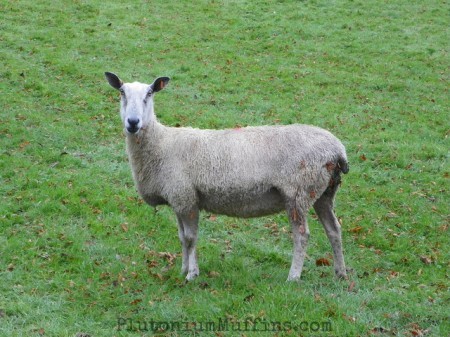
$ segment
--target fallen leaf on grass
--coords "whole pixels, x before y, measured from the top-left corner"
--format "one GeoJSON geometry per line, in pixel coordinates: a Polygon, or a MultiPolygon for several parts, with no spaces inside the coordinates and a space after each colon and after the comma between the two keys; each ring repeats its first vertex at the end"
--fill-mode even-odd
{"type": "Polygon", "coordinates": [[[271,231],[271,235],[275,235],[275,236],[279,234],[279,229],[277,223],[266,223],[268,224],[264,224],[264,227],[270,230],[271,231]]]}
{"type": "Polygon", "coordinates": [[[390,331],[389,330],[382,327],[376,327],[372,329],[369,331],[373,334],[388,334],[390,331]]]}
{"type": "Polygon", "coordinates": [[[248,302],[252,301],[255,297],[255,296],[253,293],[249,295],[244,298],[244,302],[248,302]]]}
{"type": "Polygon", "coordinates": [[[343,318],[350,322],[354,323],[355,321],[356,323],[356,318],[352,316],[348,316],[345,314],[343,314],[343,318]]]}
{"type": "Polygon", "coordinates": [[[449,225],[447,224],[440,226],[439,229],[440,231],[444,232],[448,230],[449,229],[449,225]]]}
{"type": "Polygon", "coordinates": [[[21,149],[22,150],[29,145],[30,145],[30,142],[29,141],[25,141],[23,142],[19,145],[20,150],[21,149]]]}
{"type": "Polygon", "coordinates": [[[419,325],[416,323],[411,323],[410,326],[411,326],[411,330],[410,331],[412,336],[424,336],[429,333],[429,330],[427,329],[421,329],[419,325]]]}
{"type": "Polygon", "coordinates": [[[431,262],[433,262],[431,258],[426,256],[420,256],[420,259],[424,264],[429,265],[433,263],[431,262]]]}
{"type": "Polygon", "coordinates": [[[208,273],[208,277],[213,278],[220,276],[220,273],[219,273],[215,271],[211,271],[208,273]]]}
{"type": "Polygon", "coordinates": [[[363,227],[362,226],[359,226],[355,227],[351,229],[349,229],[349,232],[352,233],[358,233],[362,231],[363,227]]]}
{"type": "Polygon", "coordinates": [[[136,299],[131,302],[129,303],[132,305],[136,305],[140,303],[141,301],[142,303],[142,299],[136,299]]]}
{"type": "Polygon", "coordinates": [[[386,217],[390,218],[394,218],[397,217],[397,214],[393,212],[388,212],[386,215],[386,217]]]}
{"type": "Polygon", "coordinates": [[[178,255],[168,252],[159,252],[158,254],[160,258],[165,258],[169,264],[169,265],[173,265],[174,262],[177,256],[178,255]]]}
{"type": "Polygon", "coordinates": [[[320,258],[316,260],[316,266],[330,266],[331,264],[331,262],[326,258],[320,258]]]}
{"type": "Polygon", "coordinates": [[[201,289],[205,289],[209,287],[209,284],[206,282],[201,282],[199,285],[199,286],[201,289]]]}
{"type": "Polygon", "coordinates": [[[40,335],[40,336],[44,336],[45,334],[45,329],[41,328],[37,329],[34,329],[31,331],[40,335]]]}
{"type": "Polygon", "coordinates": [[[387,276],[387,280],[389,281],[400,276],[400,273],[395,271],[390,271],[389,275],[387,276]]]}
{"type": "Polygon", "coordinates": [[[348,292],[352,292],[355,286],[355,282],[353,281],[352,281],[349,286],[348,288],[348,292]]]}
{"type": "Polygon", "coordinates": [[[150,273],[151,276],[157,279],[162,280],[163,280],[163,276],[159,273],[150,273]]]}

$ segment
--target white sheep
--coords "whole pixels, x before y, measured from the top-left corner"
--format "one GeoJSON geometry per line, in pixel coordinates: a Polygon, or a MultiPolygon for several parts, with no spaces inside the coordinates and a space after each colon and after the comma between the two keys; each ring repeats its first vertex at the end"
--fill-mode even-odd
{"type": "Polygon", "coordinates": [[[294,246],[293,257],[288,280],[300,280],[309,233],[307,222],[307,212],[312,205],[324,227],[333,249],[335,274],[339,277],[346,278],[346,271],[342,249],[341,228],[333,210],[334,198],[340,183],[340,174],[349,172],[345,149],[341,142],[329,132],[320,128],[303,125],[246,127],[237,129],[211,130],[166,127],[158,122],[153,109],[153,95],[164,88],[169,81],[168,77],[159,77],[150,85],[137,82],[124,84],[115,74],[106,72],[105,76],[112,87],[121,92],[121,117],[125,128],[127,149],[133,175],[139,195],[151,206],[166,204],[171,206],[177,217],[179,238],[182,245],[182,272],[187,275],[185,280],[191,280],[199,275],[196,251],[200,210],[237,217],[255,217],[277,213],[285,209],[291,223],[294,246]]]}

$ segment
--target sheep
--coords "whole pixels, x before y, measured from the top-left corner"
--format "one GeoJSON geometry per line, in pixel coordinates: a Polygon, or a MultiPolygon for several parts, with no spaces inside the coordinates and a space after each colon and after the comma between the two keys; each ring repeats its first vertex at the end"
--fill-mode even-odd
{"type": "Polygon", "coordinates": [[[133,177],[138,193],[149,206],[168,205],[172,208],[177,218],[179,239],[182,246],[182,273],[186,275],[186,281],[192,280],[199,275],[196,248],[198,234],[199,212],[203,210],[217,214],[246,218],[274,214],[286,210],[292,228],[293,256],[287,281],[299,281],[302,272],[308,239],[310,234],[307,222],[307,214],[312,205],[324,228],[333,250],[335,275],[339,278],[347,278],[342,247],[341,226],[334,213],[334,198],[341,181],[341,174],[349,171],[345,148],[337,138],[326,130],[313,126],[297,124],[284,126],[263,126],[218,130],[167,127],[158,122],[154,112],[153,96],[168,84],[169,77],[159,77],[150,85],[137,82],[125,83],[115,74],[106,71],[105,76],[110,85],[119,91],[121,96],[120,113],[126,136],[126,146],[133,177]]]}

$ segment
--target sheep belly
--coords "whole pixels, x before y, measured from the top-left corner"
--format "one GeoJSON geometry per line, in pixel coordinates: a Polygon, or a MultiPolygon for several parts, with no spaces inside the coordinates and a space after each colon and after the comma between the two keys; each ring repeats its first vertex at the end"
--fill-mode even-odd
{"type": "Polygon", "coordinates": [[[271,188],[265,191],[247,191],[244,193],[229,194],[225,193],[210,193],[204,194],[198,191],[197,191],[199,199],[199,208],[213,213],[245,218],[262,216],[277,213],[285,209],[285,203],[283,198],[279,191],[275,188],[271,188]]]}

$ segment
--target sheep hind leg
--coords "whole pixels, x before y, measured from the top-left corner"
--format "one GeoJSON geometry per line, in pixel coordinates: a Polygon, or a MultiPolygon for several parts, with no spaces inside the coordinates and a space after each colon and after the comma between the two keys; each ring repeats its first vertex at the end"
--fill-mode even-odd
{"type": "Polygon", "coordinates": [[[194,279],[199,275],[199,271],[197,259],[196,248],[197,239],[198,235],[198,230],[199,212],[197,209],[189,212],[177,215],[179,224],[179,234],[182,239],[183,258],[182,269],[182,273],[187,273],[186,280],[189,281],[194,279]]]}
{"type": "Polygon", "coordinates": [[[309,230],[307,222],[306,213],[293,203],[287,206],[288,215],[292,227],[293,245],[293,255],[292,262],[290,270],[287,281],[299,281],[300,279],[306,254],[306,249],[309,237],[309,230]]]}
{"type": "Polygon", "coordinates": [[[342,243],[341,228],[340,224],[334,213],[333,208],[335,190],[328,190],[315,202],[314,207],[315,211],[324,227],[327,236],[331,244],[334,257],[334,267],[335,273],[338,278],[346,278],[347,276],[343,253],[342,243]]]}

